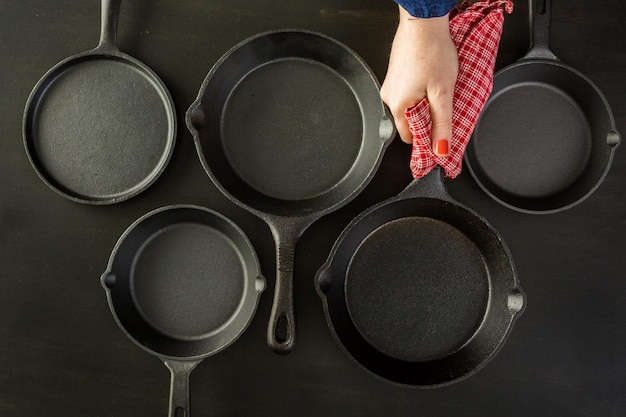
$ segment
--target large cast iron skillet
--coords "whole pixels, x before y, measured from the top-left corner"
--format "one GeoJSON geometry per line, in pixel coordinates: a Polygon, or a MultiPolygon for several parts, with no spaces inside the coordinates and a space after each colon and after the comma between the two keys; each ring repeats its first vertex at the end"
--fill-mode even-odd
{"type": "Polygon", "coordinates": [[[265,281],[261,274],[254,249],[242,231],[231,221],[218,213],[196,206],[168,206],[146,214],[131,225],[119,239],[111,255],[107,268],[101,279],[111,311],[118,325],[129,338],[146,351],[160,358],[171,371],[170,417],[189,417],[189,374],[201,360],[227,347],[239,337],[252,319],[261,293],[265,287],[265,281]]]}
{"type": "Polygon", "coordinates": [[[296,327],[293,300],[293,268],[295,244],[303,231],[318,218],[344,205],[358,194],[374,175],[386,146],[393,137],[394,127],[380,98],[378,81],[360,57],[344,45],[324,35],[301,31],[278,31],[261,34],[241,42],[225,54],[210,71],[200,89],[197,99],[187,112],[187,126],[193,135],[201,163],[213,182],[229,199],[265,220],[271,229],[277,246],[277,271],[274,301],[268,328],[268,344],[276,353],[286,353],[292,350],[296,342],[296,327]]]}
{"type": "Polygon", "coordinates": [[[497,353],[510,331],[514,321],[522,312],[526,302],[509,251],[497,231],[475,212],[453,200],[446,191],[440,169],[436,169],[424,178],[415,180],[400,194],[367,210],[348,225],[336,242],[326,262],[316,274],[316,287],[322,300],[327,321],[336,340],[355,361],[375,375],[395,383],[424,388],[446,385],[472,375],[497,353]]]}
{"type": "Polygon", "coordinates": [[[528,213],[553,213],[567,209],[585,200],[600,184],[607,174],[612,163],[614,152],[620,140],[609,105],[602,93],[585,75],[559,61],[549,48],[551,0],[539,1],[530,0],[531,47],[527,55],[514,64],[495,74],[492,94],[483,110],[465,154],[466,165],[477,182],[490,197],[509,208],[528,213]]]}
{"type": "Polygon", "coordinates": [[[102,20],[100,42],[96,48],[65,59],[49,70],[36,85],[28,98],[23,119],[24,145],[31,164],[41,179],[52,189],[70,200],[91,204],[109,204],[128,199],[144,190],[154,182],[166,167],[174,147],[176,132],[176,118],[173,102],[164,84],[152,70],[139,61],[119,51],[116,45],[116,35],[121,0],[102,0],[102,20]]]}

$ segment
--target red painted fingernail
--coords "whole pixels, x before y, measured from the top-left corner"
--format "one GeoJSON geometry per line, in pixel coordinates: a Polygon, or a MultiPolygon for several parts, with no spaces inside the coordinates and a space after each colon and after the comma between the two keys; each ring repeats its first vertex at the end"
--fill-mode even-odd
{"type": "Polygon", "coordinates": [[[437,154],[442,155],[447,155],[449,151],[449,141],[447,140],[438,140],[435,145],[436,151],[437,154]]]}

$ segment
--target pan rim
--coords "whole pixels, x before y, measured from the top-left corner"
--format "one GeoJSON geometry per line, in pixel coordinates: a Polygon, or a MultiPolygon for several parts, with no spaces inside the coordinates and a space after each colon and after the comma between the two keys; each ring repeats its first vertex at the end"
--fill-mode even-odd
{"type": "Polygon", "coordinates": [[[148,325],[159,333],[177,340],[194,342],[192,341],[201,340],[212,337],[221,332],[226,328],[236,319],[239,312],[245,301],[244,295],[250,291],[250,281],[244,279],[241,295],[239,300],[231,315],[218,326],[213,328],[209,331],[194,335],[177,334],[172,331],[164,329],[162,325],[155,322],[146,311],[137,293],[136,274],[132,271],[136,270],[138,260],[143,256],[145,251],[152,243],[158,239],[162,239],[162,235],[169,233],[180,227],[194,227],[208,231],[218,236],[221,240],[226,242],[228,246],[236,252],[238,261],[243,265],[246,264],[233,241],[222,231],[205,224],[191,221],[185,221],[166,225],[153,233],[140,245],[135,254],[130,274],[130,288],[131,298],[139,314],[148,325]]]}
{"type": "MultiPolygon", "coordinates": [[[[476,373],[491,361],[504,346],[517,320],[523,313],[526,307],[526,296],[521,286],[514,261],[508,247],[496,229],[482,216],[470,208],[452,199],[427,196],[410,197],[406,198],[399,195],[375,205],[360,214],[347,225],[335,242],[325,262],[316,273],[315,286],[322,303],[325,318],[333,338],[344,353],[356,364],[374,377],[399,386],[420,389],[431,389],[450,385],[468,378],[476,373]],[[437,367],[462,355],[468,355],[466,349],[475,349],[475,344],[489,342],[483,340],[481,331],[486,324],[493,301],[492,284],[488,285],[490,293],[485,314],[475,333],[456,351],[445,357],[433,360],[421,361],[408,361],[389,356],[379,351],[371,344],[363,345],[362,341],[369,343],[366,338],[360,336],[361,341],[354,342],[352,348],[345,344],[351,342],[351,334],[358,331],[350,318],[345,326],[342,322],[345,312],[339,318],[339,313],[332,314],[329,295],[334,287],[339,287],[339,279],[333,279],[331,271],[343,244],[353,234],[361,222],[372,222],[377,225],[379,220],[372,220],[377,212],[388,210],[387,205],[408,204],[414,200],[423,203],[433,200],[435,204],[448,204],[470,216],[489,232],[491,241],[497,245],[501,256],[507,260],[507,274],[511,280],[507,288],[506,298],[509,314],[507,324],[490,345],[476,363],[465,366],[459,371],[446,377],[439,378],[434,382],[409,376],[418,368],[422,367],[420,372],[431,373],[437,371],[437,367]],[[404,369],[399,377],[398,372],[384,373],[372,366],[372,362],[384,363],[377,368],[391,367],[404,369]],[[371,360],[362,360],[370,356],[371,360]],[[356,350],[359,356],[355,355],[356,350]]],[[[381,223],[384,225],[404,217],[395,215],[381,223]]],[[[365,236],[378,229],[368,225],[365,236]]],[[[344,289],[336,289],[335,297],[339,293],[346,297],[344,289]]],[[[438,218],[456,229],[459,224],[453,224],[438,218]]],[[[355,251],[348,247],[350,260],[355,251]]],[[[361,242],[361,234],[355,238],[361,242]]],[[[500,298],[504,301],[504,294],[500,294],[500,298]]],[[[485,263],[491,261],[485,258],[485,263]]]]}
{"type": "Polygon", "coordinates": [[[222,143],[224,157],[228,162],[239,179],[265,199],[278,201],[287,204],[296,204],[307,205],[306,202],[321,200],[336,188],[340,188],[343,182],[350,178],[350,174],[358,163],[358,159],[364,144],[365,130],[366,121],[363,116],[365,112],[353,85],[349,83],[339,71],[317,60],[295,54],[291,56],[283,56],[263,62],[252,67],[234,83],[225,100],[220,115],[219,139],[222,143]],[[277,195],[276,190],[267,192],[261,189],[255,180],[250,180],[252,175],[240,172],[236,167],[242,165],[235,162],[237,158],[226,145],[230,136],[225,134],[228,110],[243,84],[249,83],[248,77],[253,77],[254,73],[266,71],[268,67],[296,62],[321,71],[332,76],[345,90],[350,92],[349,100],[358,110],[358,120],[355,120],[355,125],[359,125],[360,132],[357,151],[350,160],[349,168],[342,171],[339,179],[327,181],[324,185],[302,197],[295,196],[277,195]]]}
{"type": "MultiPolygon", "coordinates": [[[[576,198],[566,202],[559,201],[551,207],[542,208],[523,206],[512,201],[512,200],[532,202],[545,201],[549,198],[553,197],[558,200],[560,194],[564,193],[576,186],[577,178],[572,179],[572,184],[556,193],[540,197],[512,197],[511,201],[499,196],[499,194],[507,195],[512,194],[504,189],[502,194],[497,192],[498,187],[489,185],[482,175],[478,171],[481,164],[470,157],[476,137],[474,132],[468,146],[468,149],[464,156],[464,161],[474,181],[485,194],[503,206],[515,211],[527,214],[555,214],[571,208],[583,202],[593,194],[605,180],[613,163],[615,151],[619,144],[619,138],[616,144],[606,144],[609,148],[607,158],[601,173],[597,176],[595,182],[583,192],[581,191],[576,198]]],[[[590,89],[598,100],[602,103],[608,125],[610,129],[609,133],[617,133],[613,112],[605,96],[599,88],[590,78],[580,71],[556,59],[540,58],[523,58],[494,73],[494,84],[505,75],[518,71],[524,71],[530,66],[541,68],[550,67],[576,77],[580,85],[590,89]]],[[[491,94],[484,110],[488,110],[490,101],[511,88],[522,87],[526,84],[544,84],[550,88],[567,96],[580,108],[580,103],[567,92],[552,83],[528,79],[506,84],[496,92],[491,94]]],[[[583,168],[581,166],[581,173],[594,162],[588,160],[583,168]]],[[[600,139],[592,134],[590,138],[592,144],[600,139]]],[[[589,123],[588,113],[581,109],[587,123],[589,123]]]]}
{"type": "MultiPolygon", "coordinates": [[[[483,251],[475,241],[462,231],[453,223],[442,219],[435,215],[408,214],[392,218],[370,230],[366,237],[358,243],[349,256],[349,260],[345,268],[343,290],[347,310],[352,324],[366,342],[382,355],[390,358],[395,361],[407,363],[436,361],[452,355],[464,348],[477,334],[485,322],[491,301],[491,292],[492,281],[489,266],[483,251]],[[431,352],[427,355],[421,354],[416,358],[402,357],[407,352],[392,352],[387,349],[387,343],[375,340],[378,335],[372,335],[368,325],[362,323],[362,314],[355,310],[353,302],[362,296],[363,288],[350,282],[354,279],[351,275],[351,271],[355,266],[355,259],[364,257],[358,253],[364,249],[364,245],[371,245],[380,246],[381,233],[384,240],[389,232],[384,228],[396,228],[399,223],[430,222],[433,228],[445,229],[448,234],[452,233],[460,237],[470,244],[475,251],[472,255],[478,255],[475,259],[474,266],[483,272],[481,279],[487,285],[484,289],[485,301],[479,305],[475,304],[471,307],[477,309],[473,312],[478,315],[478,319],[474,321],[472,326],[464,327],[464,333],[472,335],[463,339],[461,343],[454,343],[455,348],[438,349],[437,353],[431,352]]],[[[436,247],[443,241],[440,237],[437,242],[433,242],[436,247]]],[[[393,277],[387,279],[387,283],[394,281],[393,277]]],[[[416,278],[416,282],[422,279],[416,278]]],[[[447,345],[453,345],[448,341],[447,345]]]]}
{"type": "MultiPolygon", "coordinates": [[[[253,320],[259,304],[261,295],[267,285],[266,280],[262,273],[257,253],[247,235],[234,221],[217,211],[196,204],[175,204],[156,208],[144,214],[131,223],[118,238],[110,254],[105,271],[100,278],[100,284],[104,288],[109,309],[117,325],[126,337],[143,350],[163,360],[181,360],[190,361],[202,359],[218,353],[236,342],[249,326],[253,320]],[[237,308],[234,314],[226,320],[220,328],[228,327],[241,312],[242,306],[248,305],[245,320],[236,331],[225,342],[219,343],[216,348],[198,354],[188,355],[179,355],[163,352],[159,349],[141,341],[126,327],[116,309],[113,295],[111,289],[111,279],[115,279],[113,274],[114,264],[122,246],[135,229],[147,220],[176,211],[196,211],[202,215],[209,215],[228,225],[231,229],[243,243],[250,257],[251,265],[246,264],[240,259],[247,269],[252,269],[254,273],[248,274],[237,308]]],[[[201,338],[188,340],[179,338],[175,339],[167,333],[160,333],[166,339],[176,340],[176,343],[189,344],[215,336],[214,334],[208,335],[204,334],[201,338]]],[[[140,313],[142,318],[153,330],[160,332],[160,330],[147,321],[144,314],[140,313]]],[[[184,222],[175,222],[176,225],[187,223],[198,224],[188,220],[184,222]]],[[[136,301],[132,295],[133,305],[137,308],[136,301]]],[[[139,252],[144,248],[138,248],[139,252]]],[[[153,232],[151,238],[155,237],[153,232]]],[[[144,240],[142,247],[146,244],[144,240]]]]}
{"type": "Polygon", "coordinates": [[[175,107],[171,94],[160,77],[147,65],[135,58],[115,48],[97,47],[65,58],[48,69],[37,82],[29,94],[25,104],[22,119],[22,142],[29,161],[37,175],[47,186],[59,195],[71,201],[92,205],[106,205],[125,201],[141,193],[151,186],[163,173],[171,160],[176,142],[178,126],[175,107]],[[37,151],[34,144],[37,140],[34,133],[38,111],[42,101],[46,98],[48,88],[55,83],[56,79],[66,71],[73,69],[87,61],[99,61],[116,62],[133,68],[148,83],[159,98],[166,116],[167,130],[163,152],[154,168],[137,183],[122,191],[111,194],[87,193],[72,190],[71,187],[66,187],[52,175],[44,169],[38,159],[37,151]]]}
{"type": "MultiPolygon", "coordinates": [[[[389,145],[395,136],[395,128],[384,104],[381,99],[379,112],[381,120],[380,137],[380,148],[377,159],[371,168],[369,174],[352,192],[338,200],[319,208],[319,204],[314,204],[316,209],[310,209],[311,203],[325,197],[327,193],[322,193],[321,196],[299,200],[286,200],[259,193],[268,204],[256,205],[237,196],[214,173],[210,163],[204,155],[199,128],[195,126],[196,113],[201,107],[207,89],[211,81],[222,66],[234,53],[246,45],[265,37],[285,35],[308,36],[320,38],[332,44],[349,54],[359,65],[368,76],[368,79],[376,89],[380,90],[380,83],[372,70],[359,54],[342,42],[323,33],[306,29],[286,28],[261,32],[246,38],[234,45],[215,62],[203,80],[195,100],[187,110],[185,119],[188,129],[192,135],[197,153],[201,164],[207,174],[217,188],[234,203],[263,219],[268,219],[284,217],[308,219],[314,219],[336,210],[348,203],[365,188],[377,170],[382,160],[385,148],[389,145]],[[272,202],[286,203],[290,208],[280,210],[268,209],[265,205],[278,206],[272,202]],[[389,126],[388,132],[382,128],[389,126]],[[298,207],[290,207],[293,203],[298,207]]],[[[349,176],[356,164],[363,147],[361,143],[361,149],[350,169],[343,177],[340,183],[349,176]]],[[[356,99],[359,95],[354,90],[353,86],[342,79],[356,99]]],[[[361,104],[357,98],[357,102],[362,117],[363,111],[361,104]]],[[[325,68],[338,74],[334,68],[325,68]]],[[[363,125],[366,118],[361,117],[363,125]]],[[[204,123],[204,114],[200,123],[204,123]]],[[[234,88],[229,91],[230,96],[234,88]]]]}

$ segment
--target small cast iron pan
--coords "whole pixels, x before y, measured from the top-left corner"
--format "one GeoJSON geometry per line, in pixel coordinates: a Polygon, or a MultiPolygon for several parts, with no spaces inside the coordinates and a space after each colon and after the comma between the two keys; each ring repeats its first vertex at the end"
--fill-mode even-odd
{"type": "Polygon", "coordinates": [[[347,203],[363,189],[375,173],[385,148],[396,132],[380,98],[378,81],[362,59],[344,45],[324,35],[303,31],[277,31],[258,35],[241,42],[225,54],[209,72],[200,89],[197,99],[188,110],[186,120],[194,139],[201,163],[216,186],[232,201],[263,219],[270,226],[277,248],[277,268],[275,294],[268,329],[268,344],[275,353],[288,353],[294,348],[296,341],[296,326],[293,301],[293,273],[295,244],[304,230],[317,219],[347,203]]]}
{"type": "Polygon", "coordinates": [[[119,239],[111,255],[108,266],[101,279],[112,314],[125,335],[148,352],[160,358],[171,371],[170,417],[189,417],[189,374],[202,359],[216,353],[230,345],[241,335],[252,319],[261,293],[265,287],[265,281],[261,274],[255,251],[245,235],[232,221],[217,213],[200,207],[181,205],[161,208],[146,214],[131,225],[119,239]]]}
{"type": "Polygon", "coordinates": [[[498,352],[525,305],[525,296],[520,286],[510,253],[497,231],[481,216],[453,200],[446,191],[440,169],[436,169],[423,178],[415,180],[400,194],[367,210],[350,223],[337,240],[326,262],[316,274],[316,288],[322,300],[327,322],[336,340],[355,361],[375,375],[391,382],[423,388],[443,386],[472,375],[498,352]]]}
{"type": "Polygon", "coordinates": [[[531,35],[530,52],[516,63],[505,68],[495,75],[493,91],[483,110],[465,154],[466,164],[477,183],[491,197],[508,208],[527,213],[553,213],[567,209],[585,200],[603,181],[612,163],[615,149],[620,140],[609,104],[599,89],[583,74],[559,61],[549,48],[551,0],[539,1],[529,0],[531,35]]]}
{"type": "Polygon", "coordinates": [[[38,82],[28,98],[23,119],[23,135],[26,152],[33,167],[39,176],[49,187],[70,200],[90,204],[111,204],[125,200],[141,192],[154,182],[166,167],[174,147],[176,132],[176,122],[174,106],[168,91],[156,74],[141,62],[119,51],[116,45],[116,35],[121,0],[102,0],[102,8],[100,41],[97,47],[66,59],[51,68],[38,82]]]}

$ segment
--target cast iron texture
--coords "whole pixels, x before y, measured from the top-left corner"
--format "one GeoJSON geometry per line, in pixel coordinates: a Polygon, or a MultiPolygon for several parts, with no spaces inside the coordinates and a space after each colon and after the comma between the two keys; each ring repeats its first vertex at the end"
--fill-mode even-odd
{"type": "Polygon", "coordinates": [[[386,147],[395,134],[394,127],[380,98],[378,81],[366,64],[356,53],[337,41],[319,33],[285,30],[259,34],[236,45],[215,64],[203,82],[196,101],[190,106],[186,117],[187,125],[193,136],[201,163],[217,187],[232,201],[258,216],[268,224],[273,234],[277,250],[277,268],[274,301],[268,328],[268,346],[277,353],[288,353],[294,348],[296,341],[296,326],[293,302],[293,268],[296,242],[307,227],[320,217],[346,204],[362,190],[374,175],[386,147]]]}
{"type": "Polygon", "coordinates": [[[76,202],[91,204],[112,204],[128,199],[144,190],[154,182],[167,166],[174,147],[176,134],[176,120],[173,102],[164,84],[154,72],[141,62],[119,51],[116,45],[116,37],[121,0],[102,0],[101,32],[99,44],[96,48],[65,59],[49,70],[36,85],[28,98],[23,119],[23,135],[26,152],[35,171],[46,184],[61,195],[76,202]]]}
{"type": "Polygon", "coordinates": [[[111,255],[108,266],[101,279],[112,314],[125,335],[148,352],[160,358],[171,371],[170,417],[189,416],[189,374],[202,359],[224,349],[239,337],[251,321],[257,306],[259,297],[266,285],[253,247],[241,230],[230,220],[214,211],[195,206],[178,205],[161,208],[146,214],[131,225],[119,239],[111,255]]]}
{"type": "Polygon", "coordinates": [[[335,338],[348,354],[372,374],[395,383],[423,388],[447,385],[472,375],[492,358],[502,346],[514,323],[525,307],[525,300],[509,250],[496,230],[481,216],[453,200],[446,191],[440,167],[423,178],[415,180],[400,194],[365,211],[346,228],[336,242],[326,262],[316,274],[316,287],[322,300],[327,321],[335,338]]]}
{"type": "Polygon", "coordinates": [[[495,74],[493,91],[481,114],[465,155],[465,161],[474,179],[490,197],[509,208],[528,213],[553,213],[567,209],[585,200],[603,181],[611,166],[615,150],[620,141],[610,106],[600,90],[582,73],[560,62],[549,47],[551,0],[539,1],[529,0],[531,35],[530,51],[516,63],[495,74]]]}

